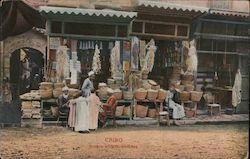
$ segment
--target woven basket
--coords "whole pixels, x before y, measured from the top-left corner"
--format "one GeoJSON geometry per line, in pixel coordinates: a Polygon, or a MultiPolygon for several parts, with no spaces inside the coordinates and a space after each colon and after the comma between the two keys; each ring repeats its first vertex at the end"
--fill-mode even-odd
{"type": "Polygon", "coordinates": [[[122,91],[120,90],[115,90],[113,94],[116,98],[118,100],[122,99],[122,91]]]}
{"type": "Polygon", "coordinates": [[[127,91],[123,91],[123,99],[127,100],[131,100],[133,97],[133,92],[127,91]]]}
{"type": "Polygon", "coordinates": [[[115,116],[121,116],[123,113],[124,105],[122,106],[117,106],[116,109],[115,116]]]}
{"type": "Polygon", "coordinates": [[[59,108],[56,106],[51,106],[51,111],[53,116],[57,117],[59,114],[59,108]]]}
{"type": "Polygon", "coordinates": [[[143,81],[143,85],[142,83],[143,88],[147,90],[150,89],[151,89],[151,85],[149,84],[147,80],[143,81]]]}
{"type": "Polygon", "coordinates": [[[156,100],[156,99],[158,95],[158,91],[157,90],[149,89],[147,92],[147,99],[150,100],[156,100]]]}
{"type": "Polygon", "coordinates": [[[147,94],[147,90],[143,89],[139,89],[135,91],[135,98],[139,100],[144,100],[146,98],[147,94]]]}
{"type": "Polygon", "coordinates": [[[194,76],[192,75],[182,75],[182,80],[187,81],[193,81],[194,76]]]}
{"type": "Polygon", "coordinates": [[[54,98],[58,98],[62,93],[62,89],[60,88],[56,88],[58,89],[54,89],[53,92],[53,96],[54,98]]]}
{"type": "Polygon", "coordinates": [[[194,86],[190,84],[187,85],[186,84],[184,90],[189,92],[194,90],[194,86]]]}
{"type": "Polygon", "coordinates": [[[167,91],[162,89],[161,88],[158,92],[158,97],[157,98],[158,100],[163,101],[166,99],[167,95],[167,91]]]}
{"type": "Polygon", "coordinates": [[[67,86],[70,88],[79,89],[79,85],[77,84],[68,84],[67,86]]]}
{"type": "Polygon", "coordinates": [[[190,98],[190,92],[182,91],[180,94],[180,100],[183,101],[188,101],[190,98]]]}
{"type": "Polygon", "coordinates": [[[54,83],[54,89],[59,89],[60,88],[61,89],[66,85],[63,83],[54,83]]]}
{"type": "Polygon", "coordinates": [[[189,92],[191,93],[191,100],[195,102],[199,102],[201,99],[203,92],[193,91],[189,92]]]}
{"type": "Polygon", "coordinates": [[[148,107],[146,106],[141,105],[137,105],[136,108],[136,116],[139,117],[143,118],[146,117],[148,109],[148,107]]]}
{"type": "Polygon", "coordinates": [[[22,109],[32,109],[33,107],[32,106],[32,102],[28,101],[23,101],[22,104],[22,109]]]}
{"type": "Polygon", "coordinates": [[[52,89],[53,87],[53,83],[51,82],[41,82],[39,88],[40,89],[47,90],[48,89],[52,89]]]}
{"type": "Polygon", "coordinates": [[[74,98],[78,96],[80,96],[78,95],[82,92],[80,90],[72,88],[69,88],[69,97],[73,97],[74,98]]]}
{"type": "Polygon", "coordinates": [[[183,80],[181,82],[182,85],[192,85],[193,83],[193,81],[189,81],[183,80]]]}
{"type": "Polygon", "coordinates": [[[195,110],[185,110],[185,116],[189,118],[194,117],[195,112],[193,111],[195,110]]]}
{"type": "Polygon", "coordinates": [[[39,90],[39,93],[42,99],[45,99],[52,98],[53,93],[52,90],[53,89],[41,90],[43,89],[39,90]]]}
{"type": "Polygon", "coordinates": [[[127,116],[131,115],[130,114],[131,109],[130,106],[125,106],[123,110],[123,115],[127,116]]]}
{"type": "Polygon", "coordinates": [[[148,109],[148,115],[147,116],[151,118],[155,118],[156,117],[156,113],[157,113],[156,109],[148,109]]]}

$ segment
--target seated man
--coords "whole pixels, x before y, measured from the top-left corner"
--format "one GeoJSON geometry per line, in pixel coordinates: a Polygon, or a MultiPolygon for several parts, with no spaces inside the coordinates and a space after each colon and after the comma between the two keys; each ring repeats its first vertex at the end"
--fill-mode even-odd
{"type": "Polygon", "coordinates": [[[59,112],[62,113],[68,114],[69,110],[68,103],[69,105],[69,91],[67,86],[66,86],[62,88],[62,94],[58,97],[57,102],[59,108],[59,112]]]}
{"type": "Polygon", "coordinates": [[[112,95],[110,96],[105,104],[103,104],[99,114],[99,119],[103,125],[104,126],[106,122],[107,118],[107,115],[115,116],[115,110],[117,102],[116,96],[114,96],[112,92],[110,92],[108,93],[112,95]]]}

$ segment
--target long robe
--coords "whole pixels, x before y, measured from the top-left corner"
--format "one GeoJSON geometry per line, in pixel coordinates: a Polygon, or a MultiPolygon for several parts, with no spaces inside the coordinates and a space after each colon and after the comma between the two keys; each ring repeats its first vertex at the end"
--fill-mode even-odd
{"type": "Polygon", "coordinates": [[[234,85],[232,91],[232,105],[235,107],[239,104],[241,103],[241,87],[242,79],[240,71],[236,73],[234,85]]]}
{"type": "Polygon", "coordinates": [[[80,96],[82,97],[77,98],[76,101],[76,116],[75,120],[76,118],[75,125],[75,131],[89,131],[89,109],[88,102],[87,98],[80,96]]]}
{"type": "Polygon", "coordinates": [[[89,105],[89,129],[97,129],[98,125],[98,116],[99,112],[98,108],[101,103],[99,98],[100,97],[96,96],[96,94],[90,93],[92,94],[88,97],[89,105]]]}
{"type": "Polygon", "coordinates": [[[90,96],[91,90],[92,89],[94,88],[92,81],[88,78],[87,77],[84,81],[84,82],[81,89],[85,97],[86,97],[90,96]]]}
{"type": "Polygon", "coordinates": [[[173,119],[179,119],[185,117],[185,113],[184,108],[183,106],[179,104],[174,102],[173,100],[174,94],[172,92],[168,91],[168,95],[166,99],[166,102],[170,103],[169,104],[169,108],[172,108],[173,110],[173,119]]]}
{"type": "Polygon", "coordinates": [[[75,100],[70,100],[69,105],[70,110],[68,120],[68,124],[70,128],[74,128],[75,127],[76,115],[76,104],[75,100]]]}

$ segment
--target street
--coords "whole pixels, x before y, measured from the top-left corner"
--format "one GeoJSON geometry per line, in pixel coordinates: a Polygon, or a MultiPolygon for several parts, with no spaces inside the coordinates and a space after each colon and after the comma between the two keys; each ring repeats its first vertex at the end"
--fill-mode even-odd
{"type": "Polygon", "coordinates": [[[224,159],[233,158],[237,159],[246,157],[248,149],[248,142],[249,128],[248,124],[230,124],[225,125],[189,125],[177,127],[177,126],[166,127],[148,126],[144,127],[140,126],[137,127],[129,126],[113,128],[109,127],[92,132],[88,134],[74,132],[68,129],[60,127],[49,127],[41,129],[29,128],[8,128],[0,129],[0,158],[5,159],[11,158],[40,159],[55,159],[100,158],[184,158],[190,158],[224,159]]]}

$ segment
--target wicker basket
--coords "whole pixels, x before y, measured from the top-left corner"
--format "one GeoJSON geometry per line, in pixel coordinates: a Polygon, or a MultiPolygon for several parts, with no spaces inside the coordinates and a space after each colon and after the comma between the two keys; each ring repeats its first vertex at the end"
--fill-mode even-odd
{"type": "Polygon", "coordinates": [[[22,109],[32,109],[33,107],[32,106],[32,102],[28,101],[23,101],[22,104],[22,109]]]}
{"type": "Polygon", "coordinates": [[[77,84],[68,84],[67,86],[70,88],[79,89],[79,85],[77,84]]]}
{"type": "Polygon", "coordinates": [[[201,99],[203,92],[193,91],[189,92],[191,93],[191,100],[195,102],[199,102],[201,99]]]}
{"type": "Polygon", "coordinates": [[[141,105],[137,105],[136,108],[136,116],[142,118],[146,117],[148,109],[148,107],[146,106],[141,105]]]}
{"type": "Polygon", "coordinates": [[[184,90],[189,92],[194,90],[194,86],[190,84],[187,85],[186,84],[184,90]]]}
{"type": "Polygon", "coordinates": [[[143,89],[139,89],[135,91],[135,98],[139,100],[144,100],[146,98],[147,94],[147,90],[143,89]]]}
{"type": "Polygon", "coordinates": [[[133,97],[133,92],[129,91],[123,91],[123,99],[127,100],[131,100],[133,97]]]}
{"type": "Polygon", "coordinates": [[[78,95],[82,92],[81,91],[77,89],[69,88],[69,97],[73,97],[74,98],[78,96],[80,96],[78,95]]]}
{"type": "Polygon", "coordinates": [[[193,81],[194,76],[192,75],[182,75],[182,80],[187,81],[193,81]]]}
{"type": "Polygon", "coordinates": [[[52,89],[53,87],[53,83],[51,82],[41,82],[39,88],[40,89],[47,90],[48,89],[52,89]]]}
{"type": "Polygon", "coordinates": [[[148,115],[147,116],[151,118],[155,118],[156,117],[156,113],[157,113],[156,109],[148,109],[148,115]]]}
{"type": "Polygon", "coordinates": [[[122,106],[117,106],[116,109],[115,116],[121,116],[123,113],[124,105],[122,106]]]}
{"type": "Polygon", "coordinates": [[[125,106],[123,110],[123,115],[128,116],[130,116],[130,112],[131,110],[130,106],[125,106]]]}
{"type": "Polygon", "coordinates": [[[54,89],[57,89],[61,88],[61,89],[66,85],[63,83],[54,83],[54,89]]]}
{"type": "Polygon", "coordinates": [[[151,85],[149,84],[147,80],[144,80],[142,85],[144,89],[147,89],[145,90],[151,89],[151,85]]]}
{"type": "Polygon", "coordinates": [[[41,89],[40,88],[39,93],[42,99],[45,99],[52,98],[53,93],[52,90],[53,89],[49,89],[45,90],[41,89]]]}
{"type": "Polygon", "coordinates": [[[62,89],[60,88],[56,88],[58,89],[54,89],[53,92],[53,96],[54,98],[58,98],[62,93],[62,89]]]}
{"type": "Polygon", "coordinates": [[[182,91],[180,94],[180,100],[183,101],[188,101],[190,98],[190,92],[182,91]]]}
{"type": "Polygon", "coordinates": [[[185,110],[185,116],[189,118],[194,117],[195,111],[193,110],[187,110],[189,109],[185,110]]]}
{"type": "Polygon", "coordinates": [[[113,91],[115,92],[113,94],[116,98],[118,100],[122,99],[122,91],[118,89],[113,91]]]}
{"type": "Polygon", "coordinates": [[[150,100],[156,100],[156,99],[158,95],[158,91],[157,90],[149,89],[147,92],[147,99],[150,100]]]}
{"type": "Polygon", "coordinates": [[[158,100],[163,101],[166,99],[167,95],[167,91],[162,89],[161,88],[158,92],[158,97],[157,98],[158,100]]]}

